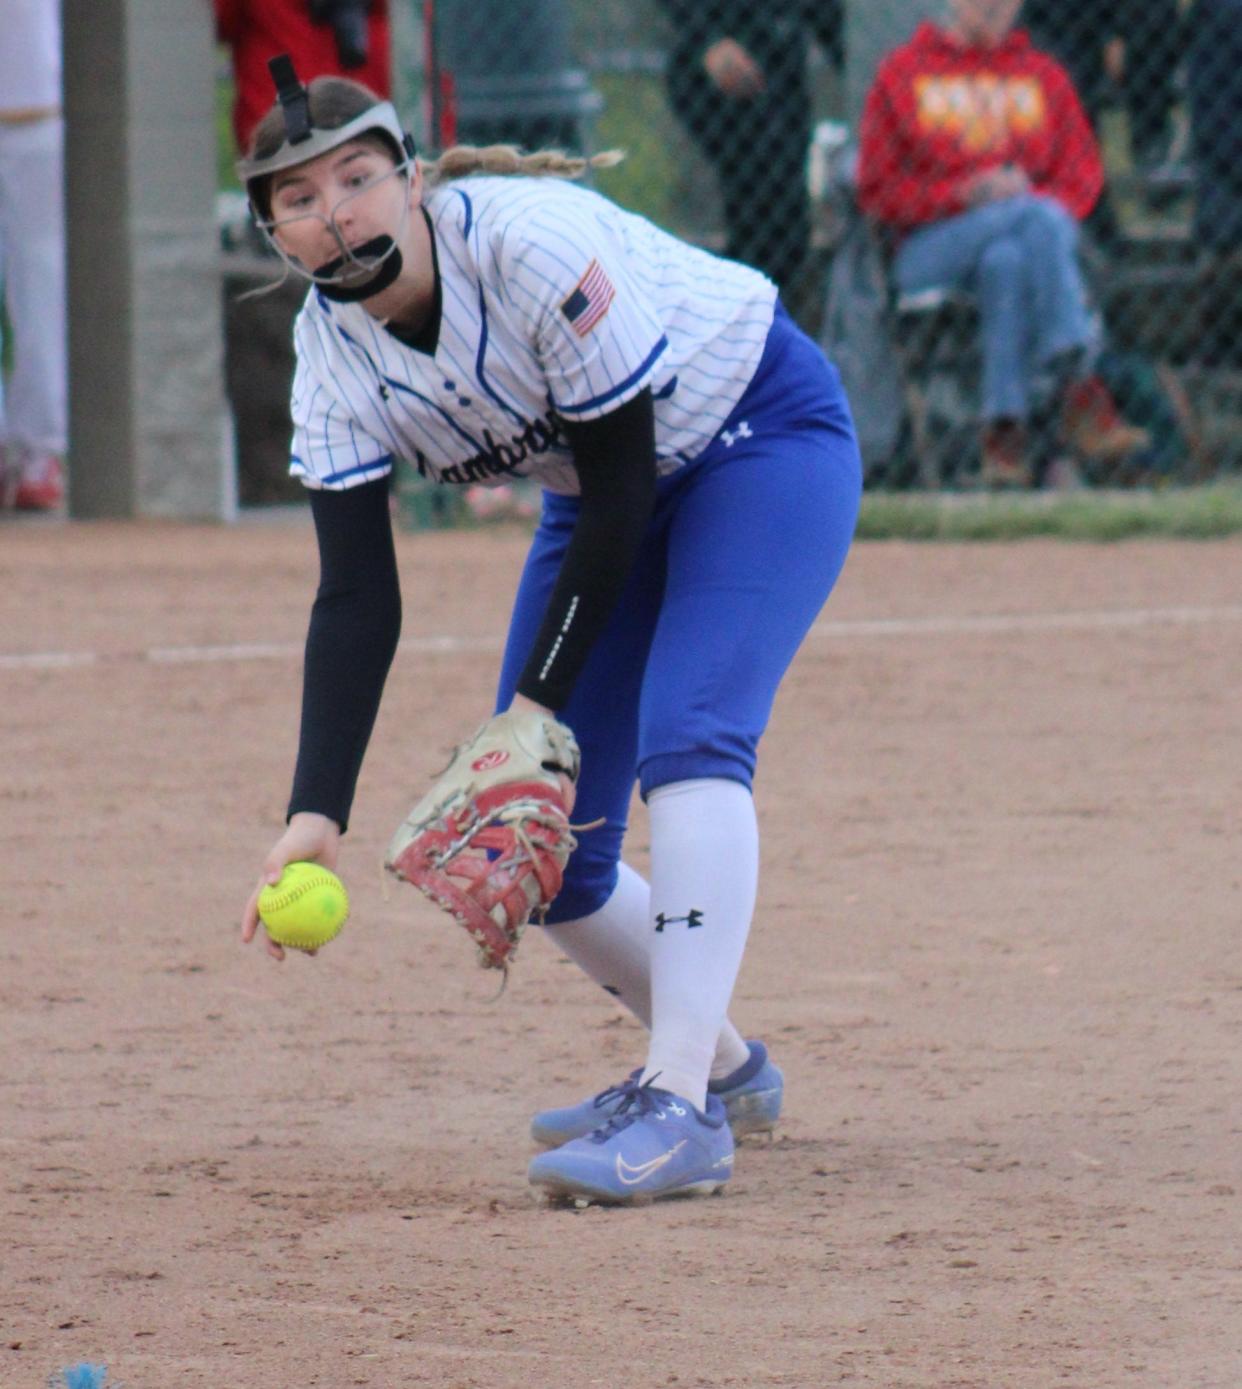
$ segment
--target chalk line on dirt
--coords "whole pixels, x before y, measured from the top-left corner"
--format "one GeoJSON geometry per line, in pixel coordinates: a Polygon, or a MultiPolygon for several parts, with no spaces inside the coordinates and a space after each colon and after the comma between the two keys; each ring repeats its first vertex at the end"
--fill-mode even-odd
{"type": "MultiPolygon", "coordinates": [[[[909,618],[822,620],[812,627],[810,636],[837,640],[952,635],[1007,635],[1028,632],[1118,630],[1163,626],[1223,624],[1242,620],[1242,606],[1185,607],[979,615],[951,614],[909,618]]],[[[0,653],[0,671],[66,671],[110,664],[204,664],[295,659],[303,654],[303,642],[162,646],[112,652],[90,650],[0,653]]],[[[501,635],[460,636],[441,634],[407,638],[400,643],[399,653],[429,655],[498,651],[504,643],[501,635]]]]}

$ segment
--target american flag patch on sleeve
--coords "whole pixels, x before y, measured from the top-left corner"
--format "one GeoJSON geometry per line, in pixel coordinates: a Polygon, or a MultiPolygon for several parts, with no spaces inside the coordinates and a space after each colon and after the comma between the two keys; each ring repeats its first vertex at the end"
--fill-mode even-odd
{"type": "Polygon", "coordinates": [[[615,295],[615,287],[596,259],[592,259],[574,291],[561,304],[561,311],[579,336],[584,336],[605,316],[615,295]]]}

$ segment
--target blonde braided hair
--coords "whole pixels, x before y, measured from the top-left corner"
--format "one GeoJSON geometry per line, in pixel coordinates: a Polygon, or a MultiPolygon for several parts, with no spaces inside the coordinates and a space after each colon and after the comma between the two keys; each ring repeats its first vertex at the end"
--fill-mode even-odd
{"type": "Polygon", "coordinates": [[[614,149],[587,156],[573,156],[557,149],[543,149],[527,152],[511,144],[495,144],[485,146],[457,145],[444,150],[435,160],[421,162],[426,187],[430,187],[475,174],[517,175],[535,177],[582,178],[589,170],[614,167],[625,158],[624,152],[614,149]]]}

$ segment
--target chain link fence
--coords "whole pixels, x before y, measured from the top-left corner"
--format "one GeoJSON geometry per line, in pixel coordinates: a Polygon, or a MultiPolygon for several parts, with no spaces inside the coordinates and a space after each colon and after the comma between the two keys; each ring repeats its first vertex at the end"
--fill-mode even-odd
{"type": "Polygon", "coordinates": [[[692,241],[759,266],[776,281],[790,310],[840,366],[855,410],[872,488],[1148,486],[1203,481],[1242,466],[1242,0],[834,0],[430,0],[422,5],[393,0],[396,94],[426,151],[457,142],[627,150],[627,161],[596,176],[598,190],[692,241]],[[1049,283],[1070,273],[1046,250],[1067,236],[1079,314],[1049,301],[1049,283]],[[1033,201],[1057,205],[1048,226],[1015,230],[1015,208],[1033,201]],[[934,233],[945,245],[921,278],[906,273],[934,233]],[[949,24],[995,32],[953,50],[949,24]]]}

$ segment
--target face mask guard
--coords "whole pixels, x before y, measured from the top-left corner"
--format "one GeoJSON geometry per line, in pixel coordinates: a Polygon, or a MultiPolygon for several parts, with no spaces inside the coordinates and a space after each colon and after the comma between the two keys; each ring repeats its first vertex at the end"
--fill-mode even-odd
{"type": "Polygon", "coordinates": [[[408,195],[403,200],[401,218],[396,238],[383,234],[351,248],[346,244],[335,218],[346,203],[390,178],[401,177],[408,191],[416,149],[390,102],[379,102],[342,126],[326,129],[312,125],[307,88],[300,83],[289,55],[281,55],[268,62],[285,123],[285,137],[280,146],[267,156],[238,161],[237,172],[248,192],[252,215],[262,234],[291,271],[316,285],[327,296],[347,303],[361,300],[377,294],[397,280],[403,266],[399,243],[404,235],[410,209],[408,195]],[[396,166],[340,200],[327,216],[317,212],[276,219],[272,217],[268,195],[274,175],[316,158],[368,133],[378,133],[390,141],[399,157],[396,166]],[[281,248],[274,234],[278,226],[301,220],[318,220],[327,226],[341,253],[318,267],[308,268],[281,248]]]}

